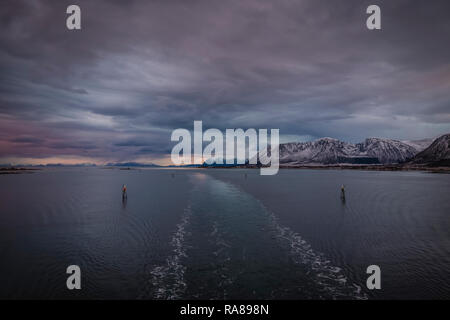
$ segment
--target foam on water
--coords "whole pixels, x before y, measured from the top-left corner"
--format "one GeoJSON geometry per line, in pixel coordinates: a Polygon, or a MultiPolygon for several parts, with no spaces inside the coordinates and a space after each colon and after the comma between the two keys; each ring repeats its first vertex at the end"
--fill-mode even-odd
{"type": "Polygon", "coordinates": [[[283,245],[288,247],[292,258],[295,263],[305,265],[310,271],[309,276],[314,278],[314,282],[319,286],[323,294],[321,298],[342,299],[348,298],[364,300],[368,299],[367,295],[362,291],[360,286],[356,284],[350,283],[344,274],[341,268],[333,265],[322,253],[317,252],[311,248],[311,245],[298,234],[289,228],[281,225],[274,213],[267,209],[260,201],[256,199],[268,214],[272,224],[275,228],[277,232],[277,238],[283,245]]]}
{"type": "Polygon", "coordinates": [[[228,264],[231,260],[230,253],[231,245],[227,243],[223,235],[220,231],[220,226],[216,220],[213,224],[213,230],[210,235],[215,239],[214,243],[217,249],[213,254],[217,260],[217,269],[215,270],[215,274],[218,275],[219,281],[217,284],[218,288],[220,288],[220,292],[218,292],[218,298],[225,299],[228,297],[228,292],[227,287],[231,286],[235,281],[234,277],[231,276],[229,271],[228,264]]]}
{"type": "MultiPolygon", "coordinates": [[[[248,201],[255,204],[253,208],[263,214],[258,217],[264,219],[258,222],[263,223],[274,236],[273,241],[289,255],[294,264],[300,265],[306,269],[306,275],[316,285],[314,297],[325,299],[367,299],[367,295],[362,291],[360,286],[349,281],[340,267],[336,266],[321,253],[315,251],[307,241],[291,229],[280,224],[275,214],[266,208],[263,203],[233,184],[226,183],[214,179],[215,183],[214,194],[210,195],[214,200],[216,196],[223,196],[223,192],[227,191],[228,196],[232,195],[233,199],[241,203],[248,201]]],[[[157,299],[180,299],[191,294],[193,298],[199,298],[203,294],[192,288],[187,288],[186,274],[189,263],[187,255],[187,250],[191,249],[187,244],[190,238],[191,221],[200,203],[195,202],[194,207],[189,206],[185,211],[180,222],[177,227],[171,242],[173,249],[172,253],[163,265],[154,267],[151,273],[151,282],[154,289],[153,297],[157,299]]],[[[211,228],[206,237],[213,245],[214,251],[210,252],[215,258],[215,270],[210,270],[216,280],[216,292],[210,292],[210,298],[217,299],[226,299],[236,293],[235,281],[239,274],[235,268],[230,269],[233,262],[231,261],[232,251],[237,249],[230,244],[229,226],[222,225],[222,223],[230,224],[229,220],[218,220],[219,216],[213,215],[207,215],[207,219],[211,219],[211,228]],[[234,293],[229,293],[229,289],[234,293]]],[[[242,257],[245,261],[246,252],[242,251],[242,257]]],[[[205,192],[196,188],[197,192],[205,192]]],[[[200,248],[191,248],[197,250],[200,248]]]]}
{"type": "Polygon", "coordinates": [[[267,220],[264,224],[273,232],[274,237],[281,247],[285,249],[294,263],[306,267],[308,277],[317,285],[318,298],[327,299],[368,299],[368,297],[361,289],[359,285],[350,282],[340,267],[336,266],[323,254],[314,250],[308,242],[300,235],[288,227],[281,225],[274,212],[270,210],[258,199],[249,194],[237,185],[221,181],[224,184],[238,196],[240,202],[244,202],[242,196],[249,201],[255,201],[261,212],[267,220]]]}
{"type": "Polygon", "coordinates": [[[189,205],[184,211],[181,221],[176,227],[176,230],[171,241],[171,245],[173,248],[172,253],[166,260],[164,265],[154,267],[150,273],[151,277],[151,283],[154,290],[154,298],[170,300],[175,299],[180,299],[183,295],[186,289],[186,283],[184,277],[186,270],[186,266],[183,265],[181,261],[186,255],[185,239],[188,234],[186,229],[190,221],[191,213],[191,208],[189,205]]]}

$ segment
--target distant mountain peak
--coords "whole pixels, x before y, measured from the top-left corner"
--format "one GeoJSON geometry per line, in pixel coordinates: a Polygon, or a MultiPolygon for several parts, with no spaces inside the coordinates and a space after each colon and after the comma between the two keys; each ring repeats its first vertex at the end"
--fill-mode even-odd
{"type": "Polygon", "coordinates": [[[314,141],[324,141],[331,142],[335,142],[339,141],[338,139],[329,137],[324,137],[320,138],[314,141]]]}
{"type": "Polygon", "coordinates": [[[431,145],[431,144],[437,137],[435,138],[428,138],[416,140],[406,140],[402,141],[402,142],[411,146],[417,150],[418,152],[422,151],[431,145]]]}
{"type": "Polygon", "coordinates": [[[450,132],[434,140],[432,144],[427,148],[419,153],[411,160],[410,164],[416,164],[434,166],[450,166],[450,132]]]}
{"type": "Polygon", "coordinates": [[[152,163],[147,163],[129,162],[123,162],[121,163],[110,163],[106,164],[106,166],[123,167],[158,167],[160,166],[152,163]]]}

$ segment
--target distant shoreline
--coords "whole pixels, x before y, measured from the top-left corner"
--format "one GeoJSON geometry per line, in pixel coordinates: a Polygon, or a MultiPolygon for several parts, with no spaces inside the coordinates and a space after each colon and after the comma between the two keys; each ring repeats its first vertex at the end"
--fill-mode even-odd
{"type": "MultiPolygon", "coordinates": [[[[288,169],[307,170],[350,170],[373,171],[418,171],[434,173],[450,173],[450,167],[413,166],[409,165],[340,165],[334,164],[332,165],[280,165],[279,169],[282,170],[288,169]]],[[[129,170],[152,169],[260,169],[262,166],[253,165],[219,166],[221,165],[204,166],[200,165],[198,166],[174,166],[144,167],[121,167],[99,166],[94,167],[101,169],[114,169],[127,171],[129,170]]],[[[5,174],[14,174],[33,173],[44,169],[46,168],[14,167],[0,167],[0,175],[5,174]]],[[[58,168],[66,168],[65,166],[61,166],[58,168]]],[[[67,166],[67,168],[74,168],[71,166],[67,166]]]]}
{"type": "MultiPolygon", "coordinates": [[[[297,166],[289,165],[279,165],[281,170],[285,169],[318,170],[316,169],[325,170],[351,170],[374,171],[421,171],[435,173],[450,173],[450,167],[441,167],[419,166],[397,165],[301,165],[297,166]]],[[[198,168],[213,169],[217,168],[228,169],[234,169],[238,168],[243,169],[258,169],[261,167],[254,165],[244,165],[240,166],[202,166],[198,168]]]]}
{"type": "Polygon", "coordinates": [[[25,168],[7,167],[0,167],[0,175],[3,174],[19,174],[28,173],[32,173],[35,171],[40,170],[42,169],[34,168],[25,168]]]}

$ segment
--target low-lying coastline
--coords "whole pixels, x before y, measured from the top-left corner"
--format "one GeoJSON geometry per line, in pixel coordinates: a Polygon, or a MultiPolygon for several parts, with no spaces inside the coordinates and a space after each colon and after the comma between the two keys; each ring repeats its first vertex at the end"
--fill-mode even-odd
{"type": "Polygon", "coordinates": [[[0,168],[0,174],[19,174],[28,173],[32,173],[41,169],[33,168],[25,168],[7,167],[4,167],[0,168]]]}
{"type": "MultiPolygon", "coordinates": [[[[370,165],[340,164],[331,164],[327,165],[323,164],[313,164],[297,165],[281,164],[279,169],[325,170],[351,170],[374,171],[420,171],[434,173],[450,173],[450,167],[442,166],[408,165],[396,164],[390,165],[382,165],[378,164],[370,165]]],[[[262,166],[254,165],[197,165],[199,166],[179,167],[167,167],[163,166],[155,168],[166,169],[173,169],[186,168],[193,169],[197,168],[202,169],[213,169],[217,168],[226,169],[260,169],[262,166]]],[[[42,170],[41,168],[5,167],[0,167],[0,174],[13,174],[34,173],[35,171],[42,170]]],[[[98,168],[103,169],[134,170],[140,170],[140,167],[128,168],[120,168],[105,166],[98,166],[98,168]]]]}
{"type": "Polygon", "coordinates": [[[279,168],[300,169],[336,169],[343,170],[341,169],[348,170],[346,169],[353,170],[357,170],[380,171],[422,171],[440,173],[450,173],[450,167],[437,167],[415,166],[391,165],[326,165],[324,166],[282,166],[279,168]]]}
{"type": "MultiPolygon", "coordinates": [[[[422,171],[436,173],[450,173],[450,167],[443,167],[422,166],[416,165],[404,165],[400,164],[396,165],[381,165],[377,164],[371,165],[338,164],[332,164],[328,165],[320,164],[291,165],[287,164],[281,164],[279,168],[282,169],[301,169],[305,170],[308,169],[335,170],[354,170],[377,171],[422,171]]],[[[212,166],[200,166],[200,168],[224,168],[231,169],[236,168],[257,169],[261,166],[253,165],[247,165],[225,166],[216,165],[212,166]]]]}

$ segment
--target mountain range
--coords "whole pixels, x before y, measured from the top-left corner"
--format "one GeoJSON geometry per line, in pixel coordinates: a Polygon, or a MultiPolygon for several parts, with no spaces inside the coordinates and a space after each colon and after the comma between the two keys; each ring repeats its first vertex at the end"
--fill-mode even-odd
{"type": "Polygon", "coordinates": [[[151,163],[147,163],[129,162],[121,162],[119,163],[107,163],[106,166],[109,167],[159,167],[161,166],[151,163]]]}
{"type": "Polygon", "coordinates": [[[426,139],[411,141],[403,141],[380,138],[368,138],[359,143],[350,143],[331,138],[321,138],[314,141],[289,143],[280,144],[279,150],[280,164],[286,166],[319,165],[346,164],[399,164],[426,165],[443,165],[448,166],[450,161],[450,134],[446,134],[436,139],[426,139]]]}
{"type": "MultiPolygon", "coordinates": [[[[279,151],[280,165],[287,167],[318,165],[357,164],[366,165],[386,165],[399,164],[406,166],[450,167],[450,132],[435,139],[407,140],[403,141],[381,138],[367,138],[363,142],[355,143],[349,143],[336,139],[327,137],[308,142],[293,142],[280,144],[279,151]]],[[[159,165],[133,162],[123,162],[121,163],[109,163],[105,166],[114,167],[160,167],[159,165]]],[[[85,163],[73,165],[54,164],[42,165],[14,165],[14,167],[46,167],[71,166],[95,166],[95,164],[85,163]]],[[[239,166],[237,165],[210,165],[202,164],[205,166],[216,166],[220,167],[227,166],[239,166]]],[[[183,167],[200,167],[202,165],[196,164],[194,165],[186,165],[183,167]]],[[[0,167],[13,167],[11,164],[0,164],[0,167]]],[[[170,167],[179,167],[177,166],[167,166],[170,167]]],[[[270,145],[268,149],[270,153],[270,145]]],[[[266,150],[261,153],[268,152],[266,150]]]]}

